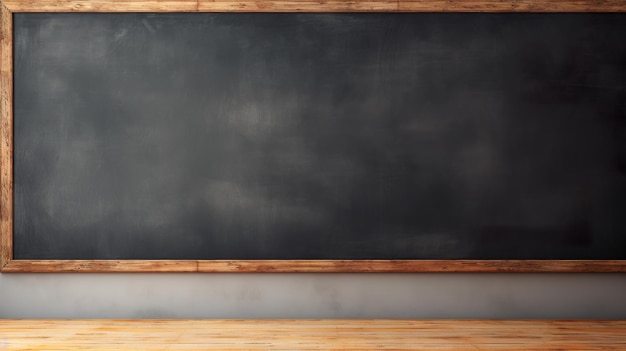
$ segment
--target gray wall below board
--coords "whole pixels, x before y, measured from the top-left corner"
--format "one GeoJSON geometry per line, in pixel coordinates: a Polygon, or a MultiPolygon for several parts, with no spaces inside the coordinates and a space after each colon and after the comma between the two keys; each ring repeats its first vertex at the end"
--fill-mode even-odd
{"type": "Polygon", "coordinates": [[[0,318],[477,318],[500,319],[535,318],[566,319],[626,319],[626,274],[326,274],[175,274],[171,273],[135,274],[6,274],[0,274],[0,318]]]}

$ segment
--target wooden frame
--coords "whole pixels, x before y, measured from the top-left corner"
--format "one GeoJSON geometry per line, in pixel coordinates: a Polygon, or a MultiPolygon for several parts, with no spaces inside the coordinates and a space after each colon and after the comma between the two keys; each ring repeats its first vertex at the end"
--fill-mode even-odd
{"type": "Polygon", "coordinates": [[[13,260],[13,72],[12,13],[17,12],[626,12],[626,0],[213,0],[0,0],[1,23],[0,28],[0,187],[0,271],[5,272],[626,272],[626,260],[13,260]]]}

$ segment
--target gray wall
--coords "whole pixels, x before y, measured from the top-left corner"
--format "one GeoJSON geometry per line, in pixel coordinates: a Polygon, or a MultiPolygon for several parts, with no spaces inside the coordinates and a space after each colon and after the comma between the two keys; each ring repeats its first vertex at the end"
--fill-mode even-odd
{"type": "Polygon", "coordinates": [[[589,318],[626,319],[626,274],[315,274],[88,274],[82,273],[60,274],[6,274],[0,274],[0,317],[7,318],[589,318]]]}

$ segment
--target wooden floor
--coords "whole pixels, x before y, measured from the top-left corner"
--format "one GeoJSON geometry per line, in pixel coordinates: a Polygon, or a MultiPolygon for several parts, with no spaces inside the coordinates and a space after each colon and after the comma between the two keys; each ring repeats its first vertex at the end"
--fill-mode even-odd
{"type": "Polygon", "coordinates": [[[626,350],[626,321],[489,321],[467,320],[4,320],[0,320],[0,350],[435,350],[619,350],[626,350]]]}

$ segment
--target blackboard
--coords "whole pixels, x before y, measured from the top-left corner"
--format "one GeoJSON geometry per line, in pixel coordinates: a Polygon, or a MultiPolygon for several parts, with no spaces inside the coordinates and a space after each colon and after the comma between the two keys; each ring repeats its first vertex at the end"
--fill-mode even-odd
{"type": "Polygon", "coordinates": [[[13,260],[626,260],[626,14],[436,13],[14,13],[13,22],[13,260]]]}

